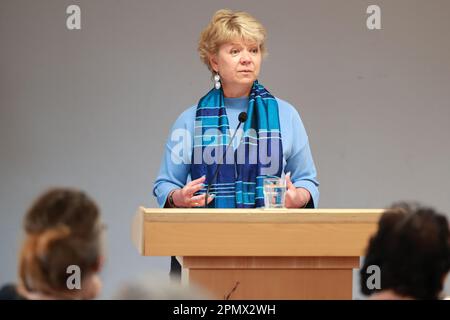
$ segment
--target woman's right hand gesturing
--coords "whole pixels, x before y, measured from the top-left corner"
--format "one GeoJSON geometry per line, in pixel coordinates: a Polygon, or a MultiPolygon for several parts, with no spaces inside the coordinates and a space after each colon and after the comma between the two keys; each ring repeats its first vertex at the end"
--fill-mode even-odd
{"type": "MultiPolygon", "coordinates": [[[[182,207],[186,208],[195,207],[203,207],[205,204],[205,194],[194,196],[195,193],[203,188],[203,184],[207,177],[203,176],[186,184],[182,189],[178,189],[173,192],[172,198],[174,203],[176,207],[182,207]]],[[[214,195],[210,194],[208,197],[208,204],[214,199],[214,195]]]]}

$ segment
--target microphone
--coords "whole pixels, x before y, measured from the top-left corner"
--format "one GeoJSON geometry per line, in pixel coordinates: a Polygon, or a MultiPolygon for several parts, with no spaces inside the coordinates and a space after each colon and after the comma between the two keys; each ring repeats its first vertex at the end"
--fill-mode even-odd
{"type": "Polygon", "coordinates": [[[216,180],[220,166],[224,161],[224,158],[227,153],[229,148],[233,141],[238,130],[242,123],[246,121],[248,117],[247,113],[245,112],[241,112],[238,117],[239,123],[225,151],[225,152],[222,157],[222,163],[218,163],[214,174],[213,177],[208,185],[205,196],[205,203],[204,207],[207,208],[208,202],[208,198],[212,182],[216,180]]]}

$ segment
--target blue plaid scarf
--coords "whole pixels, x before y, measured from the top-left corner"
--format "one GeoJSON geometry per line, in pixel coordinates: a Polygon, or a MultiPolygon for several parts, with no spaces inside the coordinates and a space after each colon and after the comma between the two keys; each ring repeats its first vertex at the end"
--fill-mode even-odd
{"type": "Polygon", "coordinates": [[[208,183],[212,182],[210,193],[214,195],[214,199],[208,206],[214,208],[252,208],[264,206],[263,181],[265,177],[281,177],[283,161],[283,154],[278,107],[276,100],[262,85],[255,81],[251,89],[247,113],[248,117],[244,124],[242,141],[235,152],[232,145],[225,156],[225,151],[231,138],[222,89],[213,89],[200,99],[197,107],[194,134],[194,143],[191,166],[191,180],[197,179],[206,174],[205,186],[197,194],[205,193],[208,183]],[[221,163],[216,181],[212,181],[218,163],[221,163]]]}

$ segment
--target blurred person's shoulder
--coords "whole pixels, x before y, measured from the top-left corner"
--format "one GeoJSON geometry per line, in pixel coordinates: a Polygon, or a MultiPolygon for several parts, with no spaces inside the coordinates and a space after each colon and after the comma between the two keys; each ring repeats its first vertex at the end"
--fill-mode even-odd
{"type": "Polygon", "coordinates": [[[27,300],[17,292],[17,286],[13,284],[7,284],[0,288],[0,300],[27,300]]]}
{"type": "Polygon", "coordinates": [[[175,281],[171,280],[169,274],[153,270],[153,271],[139,276],[124,282],[120,285],[113,295],[112,299],[115,300],[208,300],[213,297],[204,289],[194,285],[184,285],[175,281]]]}

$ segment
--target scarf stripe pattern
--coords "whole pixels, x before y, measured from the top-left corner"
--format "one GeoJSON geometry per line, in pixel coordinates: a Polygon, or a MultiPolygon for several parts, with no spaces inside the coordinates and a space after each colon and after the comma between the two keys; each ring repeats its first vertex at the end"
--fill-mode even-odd
{"type": "Polygon", "coordinates": [[[214,200],[207,206],[214,208],[252,208],[264,206],[263,181],[265,177],[280,177],[282,172],[283,158],[283,152],[277,100],[261,85],[255,80],[251,90],[247,112],[248,117],[244,124],[242,140],[235,152],[231,145],[226,155],[225,151],[231,138],[222,89],[213,89],[200,99],[196,112],[194,135],[194,142],[191,166],[191,180],[197,179],[206,174],[206,180],[204,186],[197,194],[205,193],[208,183],[212,183],[209,193],[214,195],[214,200]],[[212,181],[218,163],[221,163],[216,180],[212,181]]]}

